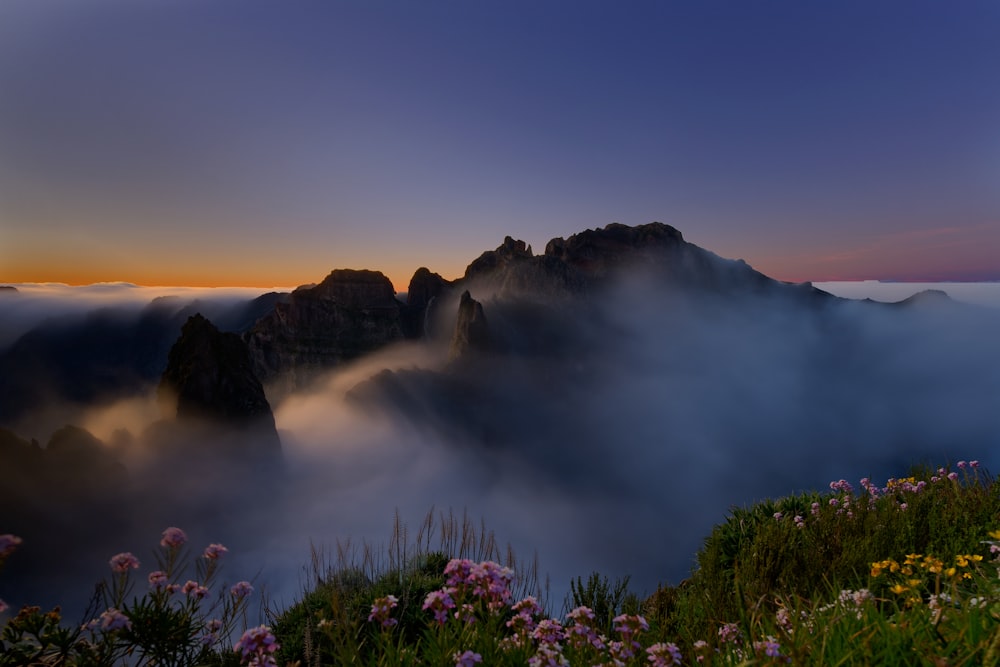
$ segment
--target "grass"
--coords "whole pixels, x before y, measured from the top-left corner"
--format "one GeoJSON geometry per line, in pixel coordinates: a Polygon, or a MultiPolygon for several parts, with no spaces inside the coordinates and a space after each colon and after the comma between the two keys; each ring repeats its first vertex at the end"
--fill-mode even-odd
{"type": "MultiPolygon", "coordinates": [[[[993,477],[974,463],[959,462],[952,468],[918,468],[885,483],[833,481],[828,490],[764,501],[734,510],[707,535],[690,578],[676,586],[663,586],[644,600],[628,589],[628,579],[611,581],[597,573],[570,581],[572,611],[557,620],[549,614],[536,560],[523,561],[467,516],[430,512],[412,537],[397,515],[387,548],[340,543],[330,552],[313,551],[309,579],[299,599],[285,609],[269,609],[267,626],[246,629],[245,600],[229,593],[199,599],[197,586],[218,580],[217,560],[194,559],[195,578],[180,591],[167,590],[167,582],[180,588],[192,563],[180,544],[161,545],[160,588],[136,587],[127,553],[118,555],[93,621],[82,628],[66,625],[56,613],[29,607],[8,620],[1,636],[0,664],[312,665],[619,665],[703,664],[708,665],[997,665],[1000,657],[1000,488],[993,477]],[[231,642],[245,629],[235,652],[231,642]]],[[[0,563],[18,546],[6,536],[0,536],[0,563]]]]}

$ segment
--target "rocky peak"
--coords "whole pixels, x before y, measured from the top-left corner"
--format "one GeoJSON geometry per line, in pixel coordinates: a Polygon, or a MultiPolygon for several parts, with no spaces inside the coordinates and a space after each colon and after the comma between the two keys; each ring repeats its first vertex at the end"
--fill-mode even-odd
{"type": "Polygon", "coordinates": [[[275,459],[280,456],[280,444],[272,412],[260,381],[253,371],[248,347],[237,334],[221,331],[200,314],[195,314],[183,325],[181,334],[169,352],[167,366],[162,375],[158,391],[161,402],[168,410],[175,404],[175,420],[153,435],[164,441],[160,446],[184,454],[193,446],[185,441],[203,441],[203,448],[212,447],[211,454],[222,456],[255,455],[259,460],[275,459]]]}
{"type": "Polygon", "coordinates": [[[307,385],[317,374],[375,350],[387,344],[404,338],[402,303],[395,299],[393,286],[386,276],[376,271],[339,269],[333,271],[318,285],[299,288],[292,292],[287,303],[277,303],[271,313],[261,318],[245,335],[256,374],[266,384],[273,397],[280,397],[295,389],[307,385]]]}
{"type": "Polygon", "coordinates": [[[461,296],[455,330],[451,346],[451,357],[456,358],[472,351],[484,351],[491,348],[491,337],[489,328],[482,305],[472,297],[467,289],[461,296]]]}
{"type": "Polygon", "coordinates": [[[293,293],[292,300],[308,297],[330,301],[340,306],[350,308],[398,308],[392,283],[382,272],[367,270],[335,269],[323,281],[314,287],[300,288],[293,293]]]}
{"type": "Polygon", "coordinates": [[[260,382],[253,372],[247,347],[237,334],[220,332],[209,320],[196,313],[183,325],[181,334],[169,352],[167,366],[162,376],[159,389],[160,393],[176,398],[176,418],[201,418],[224,422],[239,422],[263,416],[272,416],[260,382]]]}
{"type": "Polygon", "coordinates": [[[422,267],[417,269],[410,281],[407,292],[407,305],[416,308],[426,308],[430,301],[444,292],[451,282],[436,273],[432,273],[429,269],[422,267]]]}
{"type": "Polygon", "coordinates": [[[468,266],[465,275],[465,279],[475,278],[481,275],[489,274],[508,265],[527,261],[532,259],[533,253],[523,240],[516,240],[507,235],[502,244],[495,250],[485,252],[468,266]]]}
{"type": "Polygon", "coordinates": [[[669,248],[675,249],[686,245],[681,232],[670,226],[656,222],[632,227],[614,222],[602,228],[582,232],[571,236],[567,239],[559,238],[552,239],[546,246],[545,255],[559,260],[569,265],[589,273],[603,274],[623,261],[645,251],[669,248]]]}

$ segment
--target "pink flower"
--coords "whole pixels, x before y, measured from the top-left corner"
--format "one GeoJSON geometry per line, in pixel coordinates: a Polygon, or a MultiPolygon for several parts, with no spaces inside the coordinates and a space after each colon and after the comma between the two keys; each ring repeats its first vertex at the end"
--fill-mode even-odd
{"type": "Polygon", "coordinates": [[[382,598],[377,598],[371,606],[371,612],[368,618],[369,621],[375,621],[380,623],[383,628],[391,627],[397,624],[398,620],[390,617],[391,610],[397,607],[398,599],[395,595],[389,595],[382,598]]]}
{"type": "Polygon", "coordinates": [[[184,594],[195,599],[202,599],[208,595],[208,589],[194,581],[188,580],[181,589],[184,594]]]}
{"type": "Polygon", "coordinates": [[[203,557],[210,560],[216,560],[229,551],[225,546],[215,543],[211,544],[204,550],[203,557]]]}
{"type": "Polygon", "coordinates": [[[540,643],[554,645],[560,643],[565,637],[565,631],[561,624],[556,619],[543,619],[537,625],[532,633],[532,637],[540,643]]]}
{"type": "Polygon", "coordinates": [[[460,653],[456,652],[453,656],[456,667],[474,667],[475,664],[482,662],[482,657],[481,655],[470,650],[460,653]]]}
{"type": "Polygon", "coordinates": [[[155,590],[159,590],[165,587],[169,583],[167,574],[165,572],[157,570],[158,571],[151,572],[148,576],[149,586],[155,590]]]}
{"type": "Polygon", "coordinates": [[[9,607],[1,598],[0,600],[0,613],[2,613],[6,611],[9,607]]]}
{"type": "Polygon", "coordinates": [[[280,646],[268,626],[262,625],[244,632],[241,638],[234,647],[234,651],[241,654],[241,662],[245,661],[252,665],[276,665],[272,655],[280,646]]]}
{"type": "Polygon", "coordinates": [[[682,655],[677,645],[673,643],[666,643],[660,642],[652,645],[647,648],[648,660],[654,667],[665,667],[682,664],[682,655]]]}
{"type": "Polygon", "coordinates": [[[947,474],[948,479],[949,479],[953,481],[957,480],[958,476],[959,475],[955,472],[951,472],[947,474]]]}
{"type": "Polygon", "coordinates": [[[449,610],[455,609],[456,605],[450,594],[455,590],[449,587],[446,587],[440,590],[433,591],[426,596],[422,609],[432,611],[437,622],[442,625],[446,622],[449,610]]]}
{"type": "Polygon", "coordinates": [[[18,545],[22,544],[22,539],[19,537],[12,534],[4,534],[0,536],[0,558],[5,557],[14,551],[18,545]]]}
{"type": "Polygon", "coordinates": [[[253,591],[253,587],[248,581],[240,581],[231,587],[230,592],[233,597],[237,599],[242,599],[248,597],[253,591]]]}
{"type": "Polygon", "coordinates": [[[138,559],[131,552],[125,552],[114,555],[109,561],[112,571],[119,573],[126,573],[130,569],[138,569],[139,565],[138,559]]]}
{"type": "Polygon", "coordinates": [[[111,632],[123,628],[131,628],[131,622],[126,615],[114,608],[110,608],[100,615],[99,626],[101,630],[111,632]]]}
{"type": "Polygon", "coordinates": [[[184,531],[176,527],[169,527],[163,531],[160,543],[163,547],[172,549],[174,548],[178,548],[187,542],[187,537],[184,531]]]}

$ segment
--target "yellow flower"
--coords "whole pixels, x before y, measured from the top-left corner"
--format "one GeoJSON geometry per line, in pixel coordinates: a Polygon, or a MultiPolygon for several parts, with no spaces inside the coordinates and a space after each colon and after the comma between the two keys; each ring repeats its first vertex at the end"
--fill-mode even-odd
{"type": "Polygon", "coordinates": [[[898,595],[902,594],[908,591],[908,587],[902,585],[897,583],[889,590],[898,595]]]}
{"type": "Polygon", "coordinates": [[[988,532],[988,536],[993,539],[996,540],[1000,540],[1000,529],[996,530],[995,530],[988,532]]]}
{"type": "Polygon", "coordinates": [[[910,587],[914,587],[919,586],[922,582],[922,580],[918,579],[909,579],[908,578],[907,583],[910,587]]]}
{"type": "Polygon", "coordinates": [[[955,567],[951,567],[944,571],[944,572],[946,576],[950,578],[955,576],[955,575],[957,571],[955,567]]]}

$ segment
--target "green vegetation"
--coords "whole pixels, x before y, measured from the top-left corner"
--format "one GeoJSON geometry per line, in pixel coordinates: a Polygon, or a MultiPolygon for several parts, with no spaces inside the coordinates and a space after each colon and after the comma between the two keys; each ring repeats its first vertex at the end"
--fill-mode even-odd
{"type": "MultiPolygon", "coordinates": [[[[246,606],[251,587],[246,581],[209,595],[224,548],[213,544],[194,562],[195,578],[180,583],[189,567],[182,530],[165,530],[157,569],[137,586],[131,572],[140,565],[130,553],[114,555],[99,615],[81,628],[65,626],[57,613],[28,607],[7,620],[0,639],[0,665],[333,665],[674,665],[997,665],[1000,658],[1000,486],[974,462],[959,461],[954,468],[922,468],[879,486],[864,478],[857,489],[844,480],[831,483],[829,491],[792,496],[735,509],[707,536],[691,577],[680,585],[663,587],[644,600],[628,589],[628,578],[612,582],[598,573],[570,580],[573,609],[557,620],[546,610],[536,562],[520,563],[509,549],[501,549],[491,533],[462,516],[429,514],[412,541],[398,516],[387,548],[338,544],[333,554],[313,552],[311,580],[294,605],[269,611],[269,625],[247,628],[246,606]]],[[[16,537],[0,534],[0,563],[18,547],[16,537]]]]}

